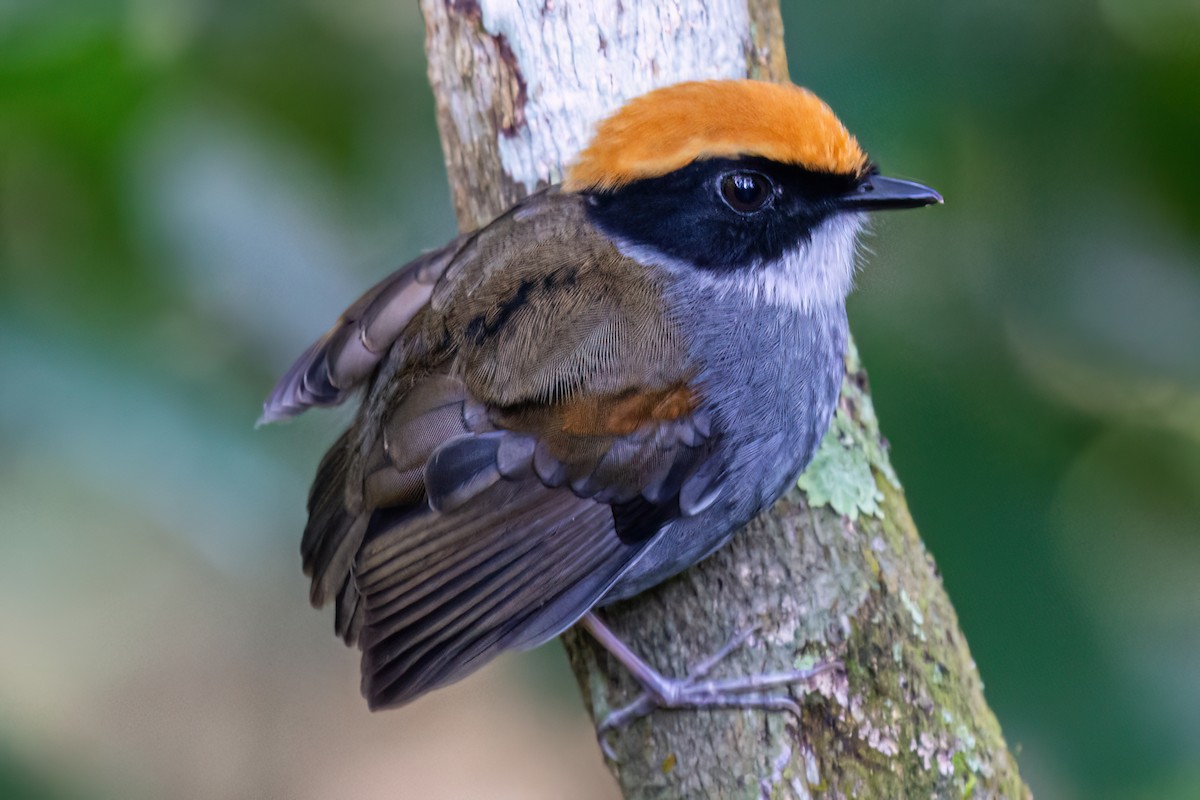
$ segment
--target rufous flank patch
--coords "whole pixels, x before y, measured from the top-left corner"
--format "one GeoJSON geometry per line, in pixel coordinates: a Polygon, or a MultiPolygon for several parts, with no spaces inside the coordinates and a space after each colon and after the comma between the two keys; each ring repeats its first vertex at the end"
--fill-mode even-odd
{"type": "Polygon", "coordinates": [[[615,395],[591,397],[566,404],[562,410],[561,429],[566,434],[592,436],[623,436],[631,434],[647,423],[668,422],[682,418],[696,409],[697,399],[685,384],[677,384],[665,389],[641,391],[628,391],[615,395]]]}

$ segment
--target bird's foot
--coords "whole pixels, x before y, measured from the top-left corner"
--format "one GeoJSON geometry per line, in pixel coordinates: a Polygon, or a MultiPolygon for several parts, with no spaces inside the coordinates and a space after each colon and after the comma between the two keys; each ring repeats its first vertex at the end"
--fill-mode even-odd
{"type": "Polygon", "coordinates": [[[706,677],[715,666],[745,643],[756,629],[751,628],[738,633],[717,651],[691,669],[686,677],[679,679],[666,678],[635,655],[600,621],[590,614],[585,623],[590,632],[632,672],[644,690],[634,701],[608,714],[596,728],[601,747],[607,757],[616,761],[615,755],[607,741],[607,734],[622,729],[656,710],[673,709],[738,708],[789,712],[799,718],[801,710],[797,702],[785,693],[770,693],[787,686],[803,683],[842,666],[838,661],[823,662],[810,668],[715,680],[706,677]]]}

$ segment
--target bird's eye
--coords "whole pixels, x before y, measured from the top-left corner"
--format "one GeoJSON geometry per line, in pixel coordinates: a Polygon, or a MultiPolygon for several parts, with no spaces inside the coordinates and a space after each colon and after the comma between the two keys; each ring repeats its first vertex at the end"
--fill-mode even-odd
{"type": "Polygon", "coordinates": [[[762,173],[751,171],[730,172],[721,179],[720,190],[722,198],[732,209],[741,213],[750,213],[760,210],[772,195],[773,185],[770,179],[762,173]]]}

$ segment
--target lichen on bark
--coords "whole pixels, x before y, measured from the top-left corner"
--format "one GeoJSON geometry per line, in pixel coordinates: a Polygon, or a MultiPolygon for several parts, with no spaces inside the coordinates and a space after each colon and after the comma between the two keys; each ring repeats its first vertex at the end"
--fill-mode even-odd
{"type": "MultiPolygon", "coordinates": [[[[741,710],[658,712],[610,738],[619,759],[610,765],[626,797],[869,798],[1020,798],[1028,796],[993,714],[935,567],[919,538],[875,420],[865,375],[852,347],[837,421],[814,468],[795,487],[710,559],[650,592],[602,611],[609,624],[664,674],[680,675],[738,631],[755,628],[752,638],[717,668],[724,675],[751,674],[839,659],[845,669],[817,677],[806,693],[796,688],[802,716],[741,710]]],[[[593,123],[623,100],[656,86],[692,78],[743,76],[779,80],[787,78],[778,0],[424,0],[430,73],[460,227],[478,227],[536,186],[553,181],[590,134],[593,123]]],[[[628,674],[585,635],[571,631],[563,639],[590,712],[597,718],[632,699],[639,690],[628,674]]]]}
{"type": "MultiPolygon", "coordinates": [[[[881,513],[852,520],[826,507],[813,507],[797,486],[700,568],[604,613],[607,621],[666,674],[684,675],[689,665],[720,645],[729,632],[758,626],[749,644],[722,664],[722,674],[734,675],[803,667],[829,659],[840,659],[845,671],[817,679],[801,700],[803,717],[753,711],[661,712],[639,722],[611,742],[618,756],[615,768],[628,797],[1027,797],[995,718],[984,701],[978,675],[932,561],[924,549],[894,477],[872,469],[881,513]]],[[[578,634],[571,634],[567,647],[594,713],[599,716],[636,695],[638,687],[609,656],[578,634]]],[[[859,433],[883,448],[868,405],[852,401],[865,399],[865,374],[851,362],[842,408],[859,433]]]]}

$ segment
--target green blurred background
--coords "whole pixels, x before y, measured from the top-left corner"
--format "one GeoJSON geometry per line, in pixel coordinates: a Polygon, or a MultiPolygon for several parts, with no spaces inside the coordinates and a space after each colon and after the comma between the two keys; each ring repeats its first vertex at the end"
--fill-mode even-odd
{"type": "MultiPolygon", "coordinates": [[[[612,792],[557,646],[514,659],[398,712],[370,716],[357,696],[356,658],[333,640],[328,615],[309,610],[296,552],[308,479],[347,412],[313,413],[286,428],[252,430],[262,397],[289,360],[371,281],[452,234],[453,220],[424,69],[421,18],[408,0],[0,0],[0,798],[253,797],[607,797],[612,792]]],[[[784,1],[792,76],[827,99],[888,173],[928,181],[948,198],[944,208],[881,220],[850,315],[914,514],[958,610],[992,702],[1036,796],[1048,798],[1200,798],[1200,5],[1194,0],[994,0],[891,3],[784,1]]]]}

